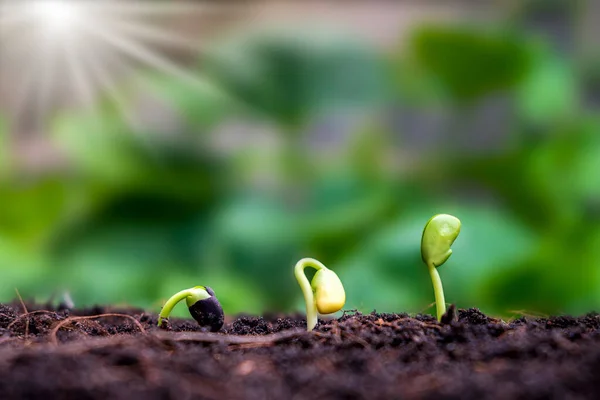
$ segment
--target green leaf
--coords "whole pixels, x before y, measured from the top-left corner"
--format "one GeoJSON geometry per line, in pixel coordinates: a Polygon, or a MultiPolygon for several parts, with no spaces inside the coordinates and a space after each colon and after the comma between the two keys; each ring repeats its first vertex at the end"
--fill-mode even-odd
{"type": "Polygon", "coordinates": [[[51,276],[49,267],[45,259],[37,253],[29,251],[28,247],[17,244],[6,235],[0,234],[0,277],[0,302],[8,302],[16,297],[15,288],[19,290],[24,299],[29,299],[34,298],[39,301],[47,301],[53,290],[53,285],[49,284],[51,276]]]}
{"type": "Polygon", "coordinates": [[[10,157],[8,137],[8,124],[0,114],[0,179],[4,178],[7,173],[10,166],[10,157]]]}
{"type": "Polygon", "coordinates": [[[523,170],[532,191],[542,194],[544,199],[553,206],[551,217],[558,222],[578,220],[581,215],[582,207],[600,197],[600,189],[597,183],[597,172],[600,167],[599,159],[600,155],[600,138],[598,134],[600,124],[597,120],[581,118],[572,124],[559,125],[546,140],[538,145],[531,153],[523,170]]]}
{"type": "Polygon", "coordinates": [[[134,179],[138,175],[143,174],[143,157],[140,151],[140,145],[131,134],[131,130],[116,111],[112,112],[105,112],[101,110],[86,113],[72,114],[65,114],[60,117],[53,130],[53,135],[56,142],[69,157],[73,161],[87,172],[97,177],[115,182],[121,182],[134,179]]]}
{"type": "Polygon", "coordinates": [[[9,180],[0,185],[0,233],[8,236],[13,240],[22,244],[34,247],[43,245],[51,238],[56,226],[66,217],[66,207],[68,200],[68,188],[58,177],[47,177],[26,183],[9,180]]]}
{"type": "Polygon", "coordinates": [[[155,299],[162,279],[173,269],[181,271],[190,270],[189,265],[184,264],[187,260],[183,259],[180,244],[172,227],[163,223],[147,224],[129,224],[123,221],[119,224],[115,223],[102,226],[92,226],[90,230],[80,230],[78,236],[73,238],[52,260],[59,267],[63,278],[61,283],[72,289],[73,298],[83,304],[124,302],[139,305],[146,305],[155,299]]]}
{"type": "Polygon", "coordinates": [[[467,27],[435,26],[423,26],[415,32],[411,40],[410,51],[417,65],[428,73],[455,99],[469,101],[502,90],[506,90],[515,87],[525,76],[530,67],[530,51],[526,41],[516,35],[500,31],[484,31],[467,27]]]}
{"type": "Polygon", "coordinates": [[[574,115],[578,108],[578,100],[579,96],[576,77],[576,72],[569,62],[561,58],[547,54],[539,54],[530,72],[518,89],[518,104],[523,117],[530,123],[550,125],[574,115]]]}
{"type": "Polygon", "coordinates": [[[519,311],[550,314],[565,313],[579,314],[588,312],[600,306],[600,297],[597,292],[600,274],[598,272],[598,246],[600,242],[600,232],[595,225],[587,226],[579,225],[575,234],[570,230],[559,230],[546,232],[539,245],[533,248],[530,256],[490,276],[480,287],[480,299],[492,309],[505,315],[512,311],[519,311]]]}
{"type": "Polygon", "coordinates": [[[376,55],[367,48],[345,38],[306,32],[289,33],[276,31],[248,34],[221,45],[208,54],[203,66],[209,77],[245,106],[277,121],[283,126],[293,130],[305,123],[311,117],[323,111],[372,104],[381,98],[384,86],[382,79],[382,66],[376,55]]]}
{"type": "Polygon", "coordinates": [[[294,298],[293,293],[295,282],[292,277],[292,269],[294,264],[301,255],[298,249],[299,241],[299,233],[293,218],[280,205],[269,198],[247,195],[244,199],[239,199],[226,206],[216,217],[211,228],[211,239],[202,264],[228,266],[227,273],[241,277],[255,287],[260,287],[261,293],[271,310],[283,310],[294,298]]]}
{"type": "Polygon", "coordinates": [[[210,129],[223,120],[226,116],[230,115],[235,108],[235,102],[212,82],[203,77],[199,71],[197,74],[197,84],[195,85],[170,76],[156,75],[148,76],[143,79],[144,83],[148,85],[154,93],[158,94],[160,98],[169,101],[186,121],[195,128],[199,128],[205,130],[210,129]]]}

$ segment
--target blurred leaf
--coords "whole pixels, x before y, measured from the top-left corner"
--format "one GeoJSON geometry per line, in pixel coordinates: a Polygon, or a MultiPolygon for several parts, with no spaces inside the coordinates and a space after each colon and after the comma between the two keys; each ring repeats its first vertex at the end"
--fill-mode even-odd
{"type": "Polygon", "coordinates": [[[292,33],[278,31],[249,34],[221,45],[208,55],[203,68],[214,81],[246,106],[274,119],[287,128],[295,130],[316,113],[334,109],[368,105],[380,99],[383,93],[382,66],[374,53],[368,49],[348,39],[306,31],[292,33]]]}
{"type": "Polygon", "coordinates": [[[293,217],[278,203],[265,195],[248,195],[226,205],[214,218],[210,246],[206,251],[204,264],[228,266],[226,273],[249,282],[249,286],[257,288],[271,310],[284,310],[295,298],[290,292],[294,286],[293,273],[293,265],[300,256],[298,249],[299,241],[298,227],[293,217]]]}
{"type": "Polygon", "coordinates": [[[187,203],[192,199],[212,197],[217,185],[221,185],[223,181],[215,177],[223,165],[196,138],[182,135],[172,140],[165,140],[147,132],[138,132],[135,127],[129,125],[116,110],[99,110],[85,114],[65,114],[60,118],[53,131],[56,140],[69,157],[84,175],[120,190],[158,193],[162,197],[176,197],[187,203]]]}
{"type": "Polygon", "coordinates": [[[586,252],[582,256],[582,265],[586,267],[585,275],[582,277],[587,284],[584,292],[579,292],[582,296],[571,304],[572,309],[583,312],[591,310],[600,310],[600,284],[600,229],[598,223],[600,220],[600,215],[596,214],[591,222],[593,227],[586,235],[586,252]]]}
{"type": "Polygon", "coordinates": [[[52,292],[52,285],[47,285],[48,281],[51,276],[51,271],[41,255],[28,251],[27,247],[17,245],[7,236],[0,234],[0,301],[5,302],[16,297],[15,288],[17,288],[25,299],[34,298],[40,301],[47,301],[52,292]]]}
{"type": "Polygon", "coordinates": [[[84,113],[62,115],[54,128],[53,133],[56,141],[68,155],[70,159],[87,172],[103,179],[119,182],[131,180],[144,173],[142,154],[140,154],[140,146],[132,136],[130,130],[117,112],[105,112],[99,111],[84,113]]]}
{"type": "Polygon", "coordinates": [[[508,268],[491,275],[480,287],[479,296],[482,302],[505,315],[514,310],[522,310],[534,313],[585,313],[591,311],[589,307],[599,307],[600,299],[597,295],[598,262],[597,249],[599,237],[597,227],[593,232],[581,226],[577,231],[562,231],[548,232],[540,243],[539,247],[533,251],[529,257],[513,264],[508,268]]]}
{"type": "Polygon", "coordinates": [[[543,171],[533,166],[538,152],[544,152],[543,145],[531,147],[522,145],[515,150],[496,155],[476,155],[472,157],[466,157],[454,158],[448,161],[440,160],[431,167],[433,171],[444,171],[431,183],[459,193],[463,191],[467,196],[471,190],[484,196],[501,200],[516,216],[527,223],[532,229],[539,231],[553,229],[558,220],[562,219],[570,205],[557,201],[557,196],[549,195],[549,191],[554,191],[558,186],[545,185],[553,180],[550,168],[543,171]],[[538,172],[544,176],[538,177],[538,172]]]}
{"type": "Polygon", "coordinates": [[[524,170],[530,186],[532,190],[543,194],[545,198],[553,203],[553,218],[558,222],[571,221],[581,219],[583,208],[588,202],[600,202],[600,189],[597,183],[597,172],[600,167],[599,159],[600,155],[600,137],[598,133],[600,126],[598,121],[581,118],[576,122],[566,125],[560,125],[551,137],[533,149],[524,170]]]}
{"type": "Polygon", "coordinates": [[[392,77],[395,90],[395,95],[404,103],[414,106],[434,106],[441,101],[448,101],[449,95],[430,72],[411,60],[407,59],[405,51],[399,51],[391,55],[388,65],[392,77]]]}
{"type": "Polygon", "coordinates": [[[14,180],[6,181],[0,188],[0,234],[3,234],[20,243],[30,245],[34,248],[39,247],[46,241],[50,239],[54,226],[60,222],[64,216],[65,212],[67,190],[63,182],[58,177],[49,177],[29,182],[15,182],[14,180]]]}
{"type": "Polygon", "coordinates": [[[269,246],[272,239],[276,238],[280,242],[290,243],[296,241],[298,233],[292,217],[280,204],[265,196],[249,196],[237,202],[233,202],[225,208],[217,220],[218,227],[225,240],[239,243],[252,248],[259,248],[264,245],[269,246]]]}
{"type": "Polygon", "coordinates": [[[207,80],[203,82],[202,77],[199,72],[197,84],[188,83],[170,76],[150,76],[145,78],[144,82],[152,88],[161,98],[169,100],[174,105],[176,109],[193,127],[203,129],[210,129],[220,122],[234,110],[235,106],[234,101],[213,84],[207,80]]]}
{"type": "Polygon", "coordinates": [[[347,297],[344,310],[358,309],[363,312],[370,312],[374,310],[381,312],[425,312],[429,303],[433,302],[433,290],[425,285],[415,284],[407,279],[397,279],[384,272],[380,265],[373,265],[374,260],[366,256],[344,262],[338,269],[336,264],[329,266],[338,274],[344,285],[347,297]],[[425,298],[431,291],[431,300],[425,298]]]}
{"type": "Polygon", "coordinates": [[[484,32],[480,29],[462,27],[426,26],[419,29],[415,32],[410,45],[412,54],[418,66],[430,74],[447,91],[456,99],[468,101],[498,91],[512,88],[523,79],[530,67],[530,50],[526,42],[518,36],[504,32],[484,32]]]}
{"type": "Polygon", "coordinates": [[[107,226],[103,229],[95,226],[93,231],[80,233],[80,237],[52,260],[60,267],[64,279],[60,283],[70,289],[73,297],[86,304],[92,303],[123,302],[138,305],[145,305],[156,298],[160,283],[173,267],[181,271],[185,270],[185,264],[176,262],[181,261],[183,255],[177,242],[174,229],[163,223],[149,224],[133,224],[121,223],[121,225],[107,226]]]}
{"type": "Polygon", "coordinates": [[[10,164],[10,159],[8,131],[8,125],[2,116],[0,114],[0,179],[4,178],[8,171],[10,164]]]}
{"type": "Polygon", "coordinates": [[[541,54],[536,57],[535,64],[528,75],[519,88],[518,95],[519,107],[525,119],[529,122],[537,124],[551,124],[574,115],[578,107],[578,97],[576,73],[566,60],[546,54],[541,54]]]}
{"type": "Polygon", "coordinates": [[[307,243],[315,254],[322,258],[334,261],[344,256],[349,249],[362,245],[365,239],[365,233],[378,228],[398,209],[397,199],[391,186],[362,179],[347,173],[333,173],[321,179],[314,184],[307,196],[302,210],[299,210],[294,223],[301,233],[302,242],[307,243]]]}
{"type": "MultiPolygon", "coordinates": [[[[142,225],[150,221],[160,221],[167,224],[195,217],[208,210],[217,198],[222,187],[224,171],[220,162],[203,149],[193,145],[183,138],[173,142],[154,141],[151,137],[139,138],[138,134],[111,112],[101,110],[97,114],[65,115],[57,126],[55,132],[60,143],[77,166],[79,174],[85,178],[85,184],[75,186],[74,195],[83,198],[87,205],[87,210],[78,225],[85,225],[88,232],[126,221],[142,225]]],[[[77,227],[71,227],[62,233],[59,241],[73,243],[82,238],[77,227]]]]}

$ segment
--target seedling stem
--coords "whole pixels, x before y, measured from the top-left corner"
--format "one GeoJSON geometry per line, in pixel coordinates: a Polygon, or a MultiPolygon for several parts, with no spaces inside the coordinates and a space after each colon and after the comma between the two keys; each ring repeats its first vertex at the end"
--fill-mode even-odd
{"type": "Polygon", "coordinates": [[[184,299],[186,299],[186,301],[188,308],[195,304],[198,301],[210,298],[211,296],[206,290],[205,286],[195,286],[195,287],[188,289],[183,290],[171,296],[164,305],[159,315],[158,322],[158,326],[160,327],[163,319],[167,319],[175,305],[184,299]]]}
{"type": "Polygon", "coordinates": [[[342,284],[338,276],[332,271],[325,267],[322,263],[315,259],[309,258],[304,258],[297,262],[294,270],[295,276],[300,286],[304,296],[306,307],[307,331],[311,331],[316,325],[318,321],[318,313],[327,314],[339,311],[343,306],[345,302],[345,292],[342,284]],[[317,270],[310,284],[303,270],[308,267],[313,268],[317,270]]]}
{"type": "Polygon", "coordinates": [[[436,305],[437,319],[441,321],[441,317],[445,314],[446,310],[445,299],[444,294],[443,287],[440,276],[434,264],[432,263],[428,263],[428,268],[431,278],[434,289],[434,293],[436,305]]]}

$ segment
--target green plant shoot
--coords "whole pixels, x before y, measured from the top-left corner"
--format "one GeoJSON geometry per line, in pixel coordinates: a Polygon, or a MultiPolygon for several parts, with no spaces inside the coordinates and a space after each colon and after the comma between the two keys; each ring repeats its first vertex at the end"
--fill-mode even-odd
{"type": "Polygon", "coordinates": [[[345,292],[342,284],[336,273],[325,267],[322,263],[315,259],[309,258],[304,258],[297,262],[295,266],[295,276],[300,286],[303,293],[306,305],[307,327],[307,331],[311,331],[316,326],[318,313],[325,314],[330,314],[338,311],[345,305],[345,292]],[[317,270],[310,284],[303,270],[308,267],[313,268],[317,270]]]}
{"type": "Polygon", "coordinates": [[[460,233],[461,224],[459,219],[451,215],[445,214],[437,214],[430,219],[425,226],[422,237],[421,246],[421,253],[423,261],[427,265],[432,281],[436,304],[437,318],[439,321],[446,311],[445,301],[442,283],[437,268],[446,262],[452,253],[451,246],[460,233]]]}
{"type": "Polygon", "coordinates": [[[213,332],[220,330],[224,322],[224,314],[221,306],[216,297],[214,292],[210,287],[200,286],[196,286],[192,288],[183,290],[173,295],[164,305],[159,315],[158,322],[158,327],[162,326],[163,320],[167,320],[172,310],[176,304],[185,299],[190,313],[195,320],[202,326],[207,326],[213,332]]]}

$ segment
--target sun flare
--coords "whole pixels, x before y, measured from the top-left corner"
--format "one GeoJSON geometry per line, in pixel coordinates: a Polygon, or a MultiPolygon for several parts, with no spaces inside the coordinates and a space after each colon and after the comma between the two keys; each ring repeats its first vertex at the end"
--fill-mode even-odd
{"type": "Polygon", "coordinates": [[[38,1],[32,4],[30,12],[35,19],[45,28],[53,32],[68,32],[82,16],[79,12],[80,10],[76,3],[65,1],[56,0],[54,1],[38,1]]]}
{"type": "Polygon", "coordinates": [[[14,125],[34,126],[34,129],[42,129],[58,110],[65,107],[93,107],[100,96],[105,96],[116,104],[125,118],[129,119],[119,88],[124,79],[141,68],[158,71],[180,79],[191,85],[207,85],[200,75],[188,70],[180,59],[195,60],[202,53],[202,37],[177,29],[178,20],[183,18],[198,24],[219,13],[231,13],[239,8],[212,3],[175,1],[166,2],[91,0],[6,0],[0,4],[0,79],[3,83],[3,89],[0,93],[0,104],[14,125]],[[179,57],[173,57],[174,51],[179,57]]]}

